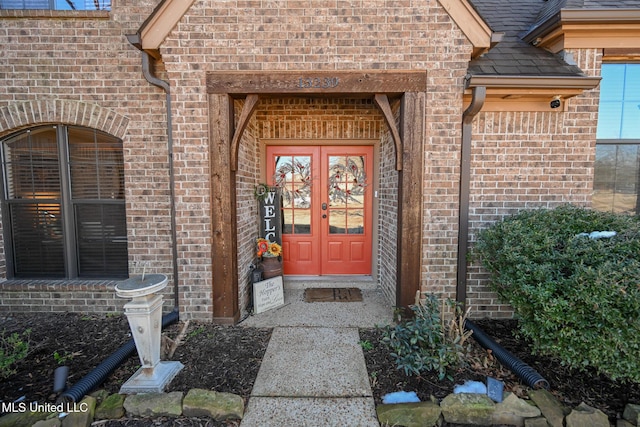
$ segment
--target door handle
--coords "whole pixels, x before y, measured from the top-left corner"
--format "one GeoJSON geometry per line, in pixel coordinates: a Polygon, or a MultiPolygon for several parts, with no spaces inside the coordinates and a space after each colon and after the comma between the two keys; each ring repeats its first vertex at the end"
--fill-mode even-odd
{"type": "Polygon", "coordinates": [[[327,203],[322,203],[322,210],[327,210],[327,203]]]}

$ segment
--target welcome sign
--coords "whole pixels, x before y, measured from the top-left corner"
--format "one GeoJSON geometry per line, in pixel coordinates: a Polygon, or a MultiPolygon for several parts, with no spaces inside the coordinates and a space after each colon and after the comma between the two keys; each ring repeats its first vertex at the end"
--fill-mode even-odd
{"type": "Polygon", "coordinates": [[[260,236],[272,242],[276,242],[282,245],[282,224],[281,201],[280,189],[274,187],[266,189],[266,194],[260,198],[260,236]]]}

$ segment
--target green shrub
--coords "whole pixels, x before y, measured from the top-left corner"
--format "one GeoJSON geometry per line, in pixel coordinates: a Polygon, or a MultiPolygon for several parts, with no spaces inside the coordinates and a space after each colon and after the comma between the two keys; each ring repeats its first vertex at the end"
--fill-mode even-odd
{"type": "Polygon", "coordinates": [[[521,334],[531,340],[536,352],[556,356],[566,365],[581,369],[590,366],[616,380],[640,382],[640,365],[637,358],[640,353],[640,223],[638,217],[599,212],[571,206],[564,206],[551,210],[525,211],[506,219],[479,233],[474,251],[490,274],[490,285],[503,299],[511,304],[519,317],[521,334]],[[614,237],[592,238],[588,235],[595,231],[616,231],[614,237]]]}
{"type": "Polygon", "coordinates": [[[462,365],[466,354],[465,342],[470,334],[460,330],[457,326],[463,324],[462,315],[458,306],[454,304],[457,316],[451,323],[451,327],[447,328],[441,317],[438,298],[433,295],[429,295],[417,305],[411,306],[413,317],[407,320],[402,321],[395,326],[387,326],[383,332],[383,340],[391,349],[397,368],[404,371],[405,375],[420,375],[425,372],[436,371],[441,380],[448,376],[449,371],[462,365]]]}
{"type": "Polygon", "coordinates": [[[4,330],[0,336],[0,378],[5,379],[15,373],[14,364],[27,356],[29,347],[28,339],[31,331],[29,329],[20,334],[16,333],[6,336],[4,330]]]}

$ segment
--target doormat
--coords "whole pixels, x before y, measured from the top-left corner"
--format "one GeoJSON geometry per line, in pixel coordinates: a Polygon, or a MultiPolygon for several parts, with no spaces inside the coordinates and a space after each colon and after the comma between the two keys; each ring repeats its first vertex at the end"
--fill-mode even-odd
{"type": "Polygon", "coordinates": [[[362,296],[361,289],[357,288],[310,288],[305,290],[304,297],[304,302],[358,302],[363,300],[362,296]]]}

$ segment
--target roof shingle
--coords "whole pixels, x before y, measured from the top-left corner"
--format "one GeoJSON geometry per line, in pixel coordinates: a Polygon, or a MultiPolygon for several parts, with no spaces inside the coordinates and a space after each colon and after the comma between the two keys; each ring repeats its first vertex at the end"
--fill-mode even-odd
{"type": "Polygon", "coordinates": [[[508,0],[471,0],[474,7],[487,23],[493,31],[504,33],[502,41],[483,55],[470,61],[469,72],[474,75],[547,76],[584,76],[582,70],[575,65],[566,62],[563,57],[533,46],[521,40],[525,34],[558,14],[561,9],[604,9],[621,8],[625,9],[640,8],[640,0],[522,0],[518,1],[508,0]]]}

